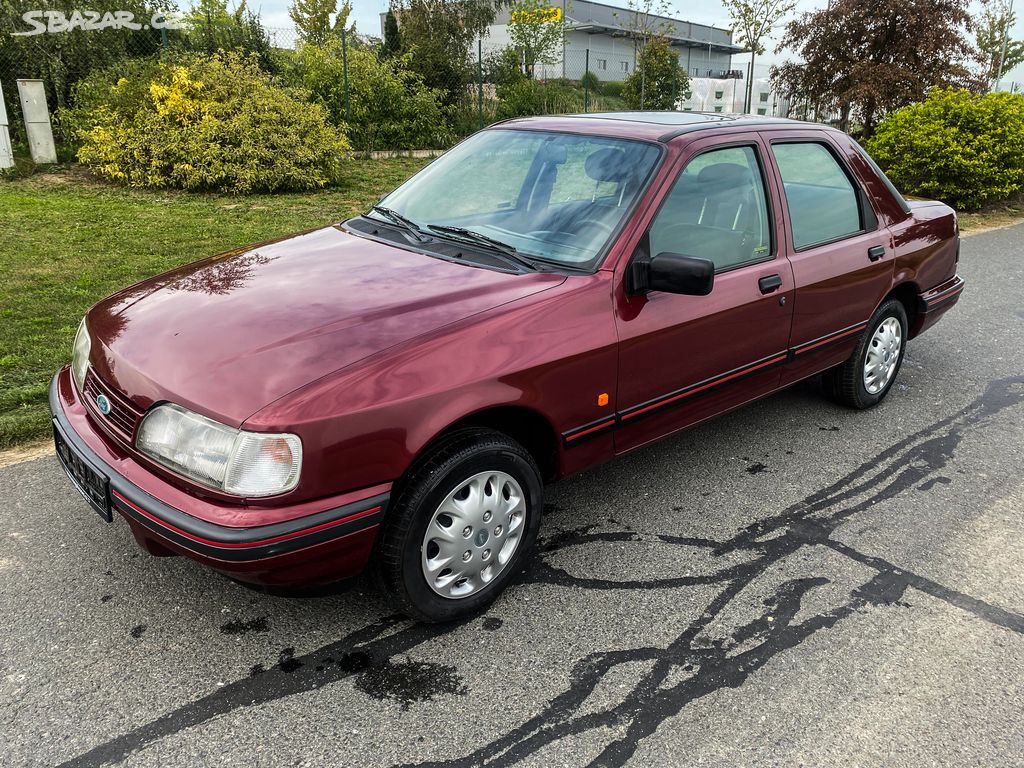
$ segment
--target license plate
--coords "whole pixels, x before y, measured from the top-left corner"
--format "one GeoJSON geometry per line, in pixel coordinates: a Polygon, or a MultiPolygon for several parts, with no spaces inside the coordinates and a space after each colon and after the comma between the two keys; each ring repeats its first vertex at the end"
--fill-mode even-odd
{"type": "Polygon", "coordinates": [[[109,523],[113,521],[109,490],[109,479],[96,469],[70,446],[58,429],[54,428],[54,434],[56,453],[65,471],[77,489],[99,515],[109,523]]]}

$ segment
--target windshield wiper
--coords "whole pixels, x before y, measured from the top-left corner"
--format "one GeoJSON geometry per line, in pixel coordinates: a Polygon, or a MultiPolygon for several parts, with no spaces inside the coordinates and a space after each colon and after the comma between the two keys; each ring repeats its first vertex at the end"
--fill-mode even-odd
{"type": "Polygon", "coordinates": [[[509,261],[531,271],[537,271],[538,265],[521,255],[515,247],[511,245],[473,230],[462,227],[438,224],[428,224],[427,227],[431,230],[443,234],[453,235],[490,248],[502,254],[509,261]]]}
{"type": "Polygon", "coordinates": [[[415,222],[399,213],[389,208],[378,205],[374,205],[371,210],[380,214],[393,223],[408,231],[418,242],[426,242],[426,238],[422,230],[415,222]]]}

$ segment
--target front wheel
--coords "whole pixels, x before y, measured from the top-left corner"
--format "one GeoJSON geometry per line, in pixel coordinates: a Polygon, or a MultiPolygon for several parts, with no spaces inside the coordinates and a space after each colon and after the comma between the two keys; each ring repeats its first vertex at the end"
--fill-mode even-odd
{"type": "Polygon", "coordinates": [[[376,564],[380,580],[408,615],[427,622],[451,621],[474,613],[494,600],[525,563],[536,540],[542,507],[543,483],[535,461],[522,446],[499,432],[481,429],[465,429],[448,436],[415,466],[403,483],[382,531],[376,564]]]}
{"type": "Polygon", "coordinates": [[[853,355],[843,364],[829,371],[825,378],[826,386],[836,401],[852,408],[865,409],[875,405],[885,397],[891,388],[902,364],[905,351],[908,328],[907,314],[902,302],[896,299],[887,299],[876,311],[869,322],[853,355]]]}

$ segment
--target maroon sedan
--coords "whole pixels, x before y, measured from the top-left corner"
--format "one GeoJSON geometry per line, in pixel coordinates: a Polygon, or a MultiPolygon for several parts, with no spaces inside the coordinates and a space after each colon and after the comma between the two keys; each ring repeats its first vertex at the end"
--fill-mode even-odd
{"type": "Polygon", "coordinates": [[[778,120],[678,113],[621,113],[513,120],[476,134],[418,173],[366,214],[330,227],[210,258],[129,288],[93,306],[77,332],[72,365],[56,374],[50,396],[58,455],[75,485],[106,520],[122,515],[142,547],[156,555],[187,555],[241,581],[267,585],[322,584],[361,572],[369,563],[408,614],[431,622],[463,616],[492,601],[522,567],[539,528],[545,482],[582,470],[822,372],[831,396],[854,409],[874,406],[891,390],[908,342],[956,303],[964,285],[956,273],[959,239],[955,212],[939,202],[906,202],[853,139],[828,127],[778,120]]]}

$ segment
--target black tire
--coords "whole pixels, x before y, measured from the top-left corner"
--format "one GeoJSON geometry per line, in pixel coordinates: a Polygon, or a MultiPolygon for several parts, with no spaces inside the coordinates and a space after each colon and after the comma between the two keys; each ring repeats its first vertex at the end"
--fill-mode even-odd
{"type": "Polygon", "coordinates": [[[880,402],[890,391],[900,371],[907,346],[908,320],[905,307],[899,299],[890,298],[882,303],[871,318],[854,352],[845,363],[827,372],[824,378],[825,388],[835,401],[845,406],[861,410],[869,408],[880,402]],[[872,394],[865,387],[863,374],[870,343],[878,327],[889,318],[897,319],[901,328],[901,343],[898,357],[892,376],[879,392],[872,394]]]}
{"type": "Polygon", "coordinates": [[[374,558],[378,583],[395,599],[402,611],[414,619],[430,623],[452,621],[474,614],[492,602],[521,570],[531,554],[537,537],[543,505],[543,483],[541,473],[531,455],[519,444],[504,434],[489,429],[467,428],[453,433],[442,440],[413,466],[402,481],[384,522],[374,558]],[[471,595],[457,599],[443,596],[433,590],[424,575],[421,560],[421,548],[427,527],[440,504],[460,484],[477,473],[496,470],[512,475],[523,491],[526,511],[522,537],[511,559],[490,583],[471,595]]]}

